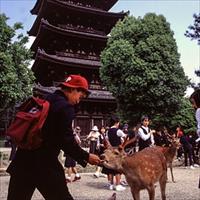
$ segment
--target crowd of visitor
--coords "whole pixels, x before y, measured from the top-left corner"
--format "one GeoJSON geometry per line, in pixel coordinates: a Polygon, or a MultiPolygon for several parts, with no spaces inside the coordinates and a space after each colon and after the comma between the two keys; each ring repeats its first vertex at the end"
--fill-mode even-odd
{"type": "MultiPolygon", "coordinates": [[[[172,141],[176,139],[179,143],[177,150],[176,158],[179,165],[183,165],[187,168],[194,169],[195,167],[199,167],[199,156],[200,142],[197,142],[198,136],[195,132],[185,133],[181,126],[177,126],[177,128],[173,131],[168,129],[164,126],[156,128],[155,130],[150,128],[152,126],[150,118],[147,116],[141,116],[141,122],[133,126],[129,126],[128,124],[120,125],[120,119],[115,116],[111,116],[109,123],[109,126],[103,126],[99,128],[96,124],[93,126],[87,137],[88,141],[89,152],[95,154],[99,156],[104,152],[105,148],[105,140],[108,140],[111,146],[115,147],[120,146],[123,142],[126,143],[125,151],[129,154],[132,154],[145,148],[153,146],[169,147],[172,141]]],[[[126,181],[121,181],[121,174],[113,170],[108,169],[104,167],[97,166],[94,175],[95,178],[103,177],[107,177],[108,181],[107,188],[110,190],[123,191],[127,188],[123,186],[127,185],[126,181]]]]}

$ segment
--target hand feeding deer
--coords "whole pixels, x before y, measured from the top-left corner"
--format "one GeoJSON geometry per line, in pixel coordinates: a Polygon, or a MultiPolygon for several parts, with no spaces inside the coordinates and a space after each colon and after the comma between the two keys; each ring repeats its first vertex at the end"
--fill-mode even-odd
{"type": "Polygon", "coordinates": [[[112,169],[117,170],[125,175],[127,181],[131,189],[131,192],[134,200],[140,200],[140,190],[144,189],[148,189],[149,199],[151,200],[155,200],[155,188],[154,184],[159,181],[161,192],[162,200],[166,200],[165,189],[166,189],[167,173],[167,165],[166,160],[164,155],[160,149],[156,147],[150,147],[143,150],[134,154],[129,156],[124,152],[123,148],[114,148],[110,147],[104,151],[106,152],[100,156],[103,161],[103,165],[108,168],[112,169]]]}

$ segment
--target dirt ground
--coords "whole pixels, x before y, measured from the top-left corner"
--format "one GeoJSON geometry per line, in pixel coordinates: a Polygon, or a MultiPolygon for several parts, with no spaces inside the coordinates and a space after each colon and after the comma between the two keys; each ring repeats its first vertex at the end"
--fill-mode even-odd
{"type": "MultiPolygon", "coordinates": [[[[117,193],[117,200],[131,200],[132,198],[129,186],[127,186],[126,190],[122,192],[110,191],[106,186],[107,184],[107,178],[99,177],[101,178],[95,178],[92,173],[81,173],[81,180],[68,184],[69,189],[75,200],[106,200],[115,192],[117,193]]],[[[186,169],[183,167],[174,167],[174,176],[177,183],[172,182],[169,174],[169,181],[167,184],[166,192],[167,200],[200,200],[200,189],[198,188],[200,173],[200,168],[190,169],[191,168],[186,169]]],[[[6,200],[8,184],[9,180],[9,176],[4,174],[4,176],[0,176],[0,200],[6,200]]],[[[32,200],[42,200],[44,199],[38,191],[36,190],[33,196],[32,200]]],[[[148,200],[148,196],[147,191],[143,190],[141,193],[141,200],[148,200]]],[[[157,184],[156,191],[156,200],[161,200],[159,184],[157,184]]]]}

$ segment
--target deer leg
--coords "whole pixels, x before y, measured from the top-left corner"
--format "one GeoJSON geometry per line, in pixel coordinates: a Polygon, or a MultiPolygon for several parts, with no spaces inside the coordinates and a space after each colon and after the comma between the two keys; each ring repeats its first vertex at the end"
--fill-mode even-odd
{"type": "MultiPolygon", "coordinates": [[[[166,179],[168,183],[168,173],[167,174],[167,179],[166,179]]],[[[168,171],[168,167],[167,170],[168,171]]]]}
{"type": "Polygon", "coordinates": [[[175,182],[172,169],[172,162],[170,162],[169,165],[170,170],[172,179],[172,182],[175,182]]]}
{"type": "Polygon", "coordinates": [[[160,187],[162,200],[166,200],[166,193],[165,195],[166,187],[167,177],[167,173],[166,173],[164,174],[163,174],[159,180],[160,187]]]}
{"type": "Polygon", "coordinates": [[[140,190],[139,189],[134,187],[135,188],[131,188],[131,192],[134,200],[140,200],[140,190]]]}
{"type": "Polygon", "coordinates": [[[147,188],[149,196],[149,200],[154,200],[155,198],[155,187],[153,183],[152,185],[151,185],[147,188]]]}

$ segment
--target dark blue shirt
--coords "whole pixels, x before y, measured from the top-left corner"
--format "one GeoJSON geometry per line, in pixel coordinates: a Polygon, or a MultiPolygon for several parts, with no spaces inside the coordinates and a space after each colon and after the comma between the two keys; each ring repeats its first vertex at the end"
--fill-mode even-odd
{"type": "Polygon", "coordinates": [[[43,143],[41,147],[35,150],[26,150],[18,148],[15,156],[12,162],[7,170],[10,173],[17,171],[21,171],[26,170],[29,168],[44,168],[44,170],[50,166],[53,168],[58,167],[59,163],[58,158],[57,158],[59,154],[61,149],[67,154],[83,166],[86,166],[87,162],[88,162],[89,154],[80,147],[77,143],[73,135],[72,126],[72,121],[75,117],[74,106],[68,103],[68,101],[64,94],[60,91],[56,91],[55,93],[51,94],[46,98],[50,103],[50,107],[49,111],[48,116],[42,129],[43,143]]]}

